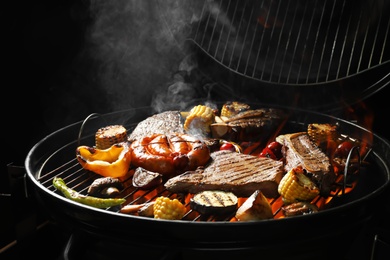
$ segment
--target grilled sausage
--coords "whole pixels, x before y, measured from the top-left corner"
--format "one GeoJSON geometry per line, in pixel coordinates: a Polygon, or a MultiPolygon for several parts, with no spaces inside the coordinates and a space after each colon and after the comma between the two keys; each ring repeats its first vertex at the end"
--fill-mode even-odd
{"type": "Polygon", "coordinates": [[[194,170],[199,166],[203,166],[210,160],[210,152],[208,147],[205,143],[190,135],[176,133],[168,135],[160,134],[154,134],[135,141],[131,144],[132,152],[132,162],[134,166],[143,168],[150,171],[157,172],[166,176],[179,174],[189,170],[194,170]]]}

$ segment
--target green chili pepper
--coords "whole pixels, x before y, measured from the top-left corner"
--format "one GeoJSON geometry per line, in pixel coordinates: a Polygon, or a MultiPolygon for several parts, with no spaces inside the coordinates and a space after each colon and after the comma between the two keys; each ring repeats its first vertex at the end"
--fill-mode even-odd
{"type": "Polygon", "coordinates": [[[123,204],[126,200],[123,198],[101,198],[89,196],[86,196],[78,193],[77,191],[73,190],[66,186],[66,184],[62,178],[56,177],[53,180],[53,186],[58,190],[62,192],[65,197],[72,200],[80,203],[98,208],[105,208],[113,206],[115,206],[123,204]]]}

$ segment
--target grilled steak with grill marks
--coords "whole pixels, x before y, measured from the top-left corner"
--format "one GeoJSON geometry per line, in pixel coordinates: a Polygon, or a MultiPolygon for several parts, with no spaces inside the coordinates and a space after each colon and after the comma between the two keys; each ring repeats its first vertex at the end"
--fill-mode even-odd
{"type": "Polygon", "coordinates": [[[250,141],[265,142],[273,135],[284,119],[284,111],[277,109],[270,109],[264,108],[260,109],[243,111],[226,119],[222,122],[217,122],[210,125],[213,138],[217,138],[229,140],[237,142],[246,141],[250,141]]]}
{"type": "Polygon", "coordinates": [[[328,196],[330,191],[331,186],[334,182],[336,177],[331,166],[329,157],[318,147],[312,142],[306,132],[300,132],[296,133],[288,134],[278,136],[275,140],[284,145],[282,151],[285,158],[285,168],[286,172],[301,165],[308,173],[308,177],[312,179],[320,189],[321,195],[328,196]]]}
{"type": "Polygon", "coordinates": [[[211,153],[211,162],[203,168],[199,168],[195,171],[189,171],[170,179],[165,183],[165,187],[170,191],[178,193],[196,193],[207,190],[221,190],[231,192],[240,197],[248,197],[257,190],[261,190],[265,197],[273,198],[279,196],[277,189],[279,183],[284,173],[283,162],[264,157],[260,157],[223,150],[211,153]]]}

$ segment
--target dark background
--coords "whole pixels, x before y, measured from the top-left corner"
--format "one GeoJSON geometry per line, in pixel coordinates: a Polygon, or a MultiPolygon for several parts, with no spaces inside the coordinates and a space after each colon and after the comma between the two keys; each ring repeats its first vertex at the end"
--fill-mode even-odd
{"type": "MultiPolygon", "coordinates": [[[[138,72],[139,77],[127,85],[107,80],[103,82],[98,76],[101,71],[101,58],[99,53],[99,60],[93,56],[97,46],[87,36],[91,33],[91,29],[97,20],[97,14],[91,12],[91,1],[66,1],[26,1],[22,4],[19,2],[10,8],[6,29],[7,35],[4,40],[5,44],[6,68],[4,73],[2,110],[3,118],[3,137],[6,141],[6,150],[2,165],[2,190],[6,181],[7,164],[12,163],[16,165],[24,166],[25,157],[33,145],[49,134],[72,123],[82,120],[92,113],[106,113],[133,106],[149,106],[152,98],[140,90],[148,85],[158,85],[169,79],[168,73],[155,72],[155,75],[149,75],[150,67],[136,67],[140,71],[146,71],[145,76],[138,72]],[[111,99],[119,98],[112,94],[117,88],[127,87],[131,92],[130,97],[124,95],[123,105],[116,107],[112,105],[111,99]],[[107,91],[103,85],[109,85],[115,90],[107,91]],[[145,82],[144,78],[149,78],[151,76],[151,82],[145,82]],[[156,73],[167,74],[161,76],[156,73]]],[[[389,139],[390,133],[386,126],[388,118],[387,107],[390,97],[390,91],[388,86],[364,101],[364,108],[359,104],[359,110],[363,109],[361,113],[373,113],[373,131],[383,137],[389,139]]],[[[139,63],[148,63],[155,64],[161,61],[159,70],[174,71],[171,65],[175,61],[164,56],[169,51],[166,50],[150,54],[157,59],[139,63]]],[[[142,26],[149,27],[142,23],[135,29],[144,30],[142,26]]],[[[141,35],[137,34],[134,40],[143,39],[141,35]]],[[[126,70],[117,69],[118,73],[125,74],[126,70]]],[[[115,67],[110,75],[115,78],[115,67]]],[[[153,38],[145,43],[151,45],[153,38]]],[[[125,21],[133,24],[135,21],[125,21]]],[[[148,45],[143,48],[148,49],[148,45]]]]}
{"type": "MultiPolygon", "coordinates": [[[[25,157],[33,145],[50,133],[72,123],[82,120],[91,113],[108,113],[116,109],[137,106],[150,105],[151,97],[137,90],[143,88],[143,83],[138,85],[133,83],[126,86],[135,93],[129,101],[120,107],[113,107],[109,98],[118,98],[105,90],[96,86],[104,85],[98,77],[100,68],[93,56],[94,46],[88,39],[89,30],[95,21],[97,15],[90,12],[91,2],[87,1],[26,1],[22,4],[19,2],[10,8],[6,29],[7,35],[4,40],[5,44],[6,67],[4,73],[2,110],[3,118],[3,137],[6,141],[6,150],[2,165],[2,184],[5,180],[6,164],[11,163],[23,166],[25,157]]],[[[389,139],[390,133],[386,126],[388,118],[387,107],[390,97],[390,91],[388,86],[364,101],[363,113],[373,113],[373,131],[383,137],[389,139]]],[[[152,78],[156,85],[170,77],[170,75],[152,78]]],[[[172,69],[165,62],[166,70],[172,69]]],[[[160,60],[167,58],[162,56],[160,60]]],[[[124,87],[118,84],[118,88],[124,87]]]]}
{"type": "MultiPolygon", "coordinates": [[[[5,76],[3,84],[3,136],[7,141],[7,150],[2,172],[6,170],[5,165],[12,162],[18,165],[23,165],[25,157],[32,146],[48,134],[67,125],[83,119],[91,113],[106,113],[116,109],[110,103],[110,94],[95,86],[105,84],[98,81],[99,68],[93,56],[93,47],[86,36],[95,20],[95,14],[90,13],[90,1],[24,1],[23,5],[19,3],[12,6],[6,28],[8,35],[4,40],[6,46],[5,50],[7,59],[5,76]]],[[[390,98],[388,86],[364,101],[367,111],[375,111],[373,131],[386,138],[390,136],[389,132],[385,125],[388,118],[386,105],[390,98]]],[[[140,93],[141,97],[136,99],[138,103],[128,102],[127,107],[149,105],[152,100],[140,93]]],[[[156,82],[167,78],[154,78],[156,82]]],[[[128,88],[139,88],[139,86],[130,86],[128,88]]]]}

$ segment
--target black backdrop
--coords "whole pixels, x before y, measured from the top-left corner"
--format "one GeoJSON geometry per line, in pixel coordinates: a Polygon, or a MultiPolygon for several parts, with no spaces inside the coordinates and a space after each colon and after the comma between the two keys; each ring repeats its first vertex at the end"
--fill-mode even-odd
{"type": "MultiPolygon", "coordinates": [[[[7,46],[3,49],[7,57],[3,83],[3,100],[2,104],[3,126],[3,137],[6,141],[5,159],[2,165],[2,177],[1,184],[5,182],[6,164],[11,163],[23,166],[25,157],[32,146],[48,134],[69,124],[82,120],[91,113],[103,113],[110,112],[112,108],[109,103],[109,97],[100,89],[94,88],[95,80],[94,74],[99,72],[91,68],[91,53],[86,54],[86,35],[94,18],[89,11],[91,2],[86,0],[82,1],[71,1],[67,0],[47,1],[25,1],[13,3],[7,15],[4,42],[7,46]]],[[[365,100],[367,110],[373,110],[375,114],[373,131],[386,138],[390,137],[389,130],[385,126],[388,119],[387,106],[390,98],[388,86],[380,92],[365,100]]],[[[149,105],[150,100],[141,98],[137,105],[149,105]]]]}

